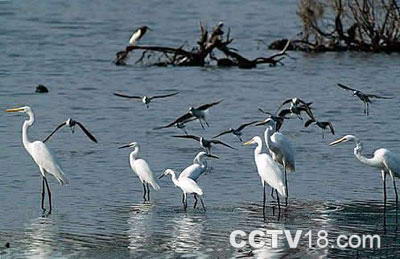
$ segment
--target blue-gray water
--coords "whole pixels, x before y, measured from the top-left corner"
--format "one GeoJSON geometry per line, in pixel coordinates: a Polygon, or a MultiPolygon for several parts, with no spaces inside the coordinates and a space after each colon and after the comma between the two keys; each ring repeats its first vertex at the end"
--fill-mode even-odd
{"type": "MultiPolygon", "coordinates": [[[[38,168],[23,148],[21,141],[21,126],[26,116],[1,113],[0,134],[0,246],[10,242],[10,249],[0,248],[0,257],[109,257],[113,256],[154,257],[201,256],[215,258],[250,256],[267,257],[399,256],[399,232],[396,227],[392,188],[389,180],[389,204],[387,233],[383,232],[382,205],[382,183],[379,172],[360,163],[353,156],[353,144],[347,144],[331,147],[326,144],[336,138],[328,134],[322,140],[319,128],[304,129],[301,121],[294,119],[284,125],[283,131],[294,143],[296,154],[296,173],[290,175],[290,205],[279,220],[269,207],[266,223],[262,218],[262,188],[255,167],[252,147],[242,147],[234,136],[223,136],[223,140],[235,146],[237,150],[218,148],[214,152],[222,158],[211,162],[213,170],[198,182],[205,192],[206,212],[190,209],[184,214],[180,203],[181,193],[169,179],[162,179],[160,192],[153,192],[151,205],[142,203],[142,186],[130,169],[128,159],[129,151],[116,149],[120,145],[135,141],[141,144],[141,156],[148,161],[153,171],[159,174],[166,168],[181,170],[190,164],[199,147],[195,142],[169,137],[180,132],[175,129],[152,131],[153,127],[167,123],[193,106],[224,98],[223,103],[210,110],[209,122],[212,126],[204,132],[196,122],[188,125],[190,132],[210,137],[222,130],[250,120],[263,118],[256,107],[273,111],[282,100],[296,96],[311,102],[319,119],[333,121],[338,136],[351,133],[364,140],[365,154],[371,154],[375,148],[386,147],[400,154],[398,99],[378,101],[372,104],[369,118],[363,115],[361,103],[335,85],[340,82],[380,94],[397,96],[399,92],[399,54],[332,53],[320,54],[289,53],[294,59],[285,58],[283,66],[272,67],[262,66],[252,70],[205,68],[162,68],[137,65],[118,67],[111,62],[116,52],[124,48],[133,29],[145,23],[153,29],[143,38],[142,43],[178,46],[187,41],[187,46],[194,46],[198,36],[198,25],[200,20],[211,26],[221,20],[232,29],[233,46],[248,58],[273,54],[259,40],[267,42],[284,37],[293,37],[300,29],[296,14],[297,1],[180,1],[0,1],[0,110],[29,104],[35,112],[36,122],[29,132],[32,139],[43,139],[56,125],[69,117],[82,121],[98,138],[100,144],[92,144],[79,130],[73,135],[65,128],[47,143],[55,153],[71,183],[62,187],[51,178],[54,207],[53,213],[47,218],[41,217],[40,200],[41,177],[38,168]],[[382,234],[382,250],[326,249],[309,248],[307,239],[302,238],[298,249],[289,249],[283,241],[278,249],[235,249],[229,245],[229,234],[236,229],[249,231],[257,229],[326,230],[332,242],[338,234],[382,234]],[[179,96],[154,102],[148,111],[142,104],[121,99],[112,95],[115,90],[130,94],[157,94],[180,90],[179,96]],[[51,91],[47,94],[34,94],[36,84],[45,84],[51,91]]],[[[263,128],[251,127],[245,133],[245,140],[263,133],[263,128]]]]}

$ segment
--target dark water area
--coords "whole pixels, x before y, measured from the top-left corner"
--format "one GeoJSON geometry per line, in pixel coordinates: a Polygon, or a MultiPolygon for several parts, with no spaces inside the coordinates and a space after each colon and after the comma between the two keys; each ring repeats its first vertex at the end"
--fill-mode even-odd
{"type": "MultiPolygon", "coordinates": [[[[379,100],[371,104],[370,117],[362,114],[363,105],[348,93],[336,87],[338,82],[381,95],[397,96],[399,92],[399,54],[334,53],[314,54],[290,52],[291,58],[284,59],[284,66],[270,67],[264,64],[252,70],[187,67],[152,67],[133,64],[139,55],[132,55],[128,66],[118,67],[112,63],[115,53],[124,48],[133,29],[145,24],[153,29],[142,40],[142,44],[178,46],[187,41],[187,46],[194,46],[199,36],[199,20],[211,27],[221,20],[231,28],[232,46],[248,57],[268,56],[273,54],[263,42],[296,35],[301,30],[296,14],[297,1],[260,1],[251,1],[0,1],[0,110],[27,105],[32,107],[37,121],[28,133],[33,140],[43,139],[60,123],[70,117],[83,122],[98,138],[99,144],[91,143],[79,130],[73,135],[65,128],[47,143],[62,165],[71,184],[60,187],[53,178],[49,179],[53,194],[54,212],[48,217],[42,217],[40,206],[41,179],[39,170],[21,144],[21,126],[26,116],[0,112],[0,206],[0,247],[9,242],[11,248],[0,248],[1,258],[42,257],[177,257],[182,256],[207,258],[254,257],[259,258],[380,257],[400,257],[400,244],[392,184],[388,181],[387,229],[383,228],[382,180],[379,172],[360,163],[353,155],[353,143],[331,147],[326,144],[345,134],[354,134],[363,141],[366,155],[383,146],[400,154],[398,99],[379,100]],[[318,119],[333,121],[337,136],[327,134],[323,140],[318,127],[303,128],[303,121],[292,119],[285,124],[282,131],[293,143],[296,153],[296,172],[289,175],[290,189],[290,206],[279,214],[269,204],[266,222],[262,217],[262,188],[254,163],[253,147],[243,147],[235,136],[227,135],[221,138],[238,149],[234,150],[217,147],[214,153],[222,158],[210,162],[212,171],[200,179],[199,184],[203,189],[207,212],[190,208],[186,214],[181,207],[181,193],[168,178],[160,181],[161,190],[152,194],[152,204],[142,204],[142,185],[129,167],[129,151],[116,148],[135,140],[141,144],[140,154],[158,176],[166,167],[179,171],[190,165],[200,147],[193,141],[169,137],[180,132],[173,128],[154,132],[153,127],[165,124],[187,111],[189,106],[203,104],[223,98],[224,102],[209,111],[210,128],[205,131],[195,122],[187,125],[191,133],[209,138],[226,129],[251,120],[264,118],[257,108],[273,111],[283,100],[296,96],[312,102],[318,119]],[[273,229],[326,231],[332,244],[339,235],[381,234],[381,249],[323,248],[309,247],[307,239],[302,237],[297,248],[290,248],[284,240],[279,241],[279,248],[233,248],[229,242],[230,232],[239,229],[245,231],[273,229]],[[117,91],[132,95],[159,94],[180,91],[180,95],[154,102],[148,110],[140,103],[127,101],[111,95],[117,91]],[[37,84],[45,84],[49,89],[49,94],[35,94],[37,84]]],[[[246,140],[263,133],[262,127],[250,127],[244,132],[246,140]]]]}

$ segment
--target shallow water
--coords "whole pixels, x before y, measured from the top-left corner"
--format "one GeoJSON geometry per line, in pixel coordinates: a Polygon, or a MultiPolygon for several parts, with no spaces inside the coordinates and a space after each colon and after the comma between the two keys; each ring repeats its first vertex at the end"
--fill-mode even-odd
{"type": "MultiPolygon", "coordinates": [[[[148,1],[144,2],[102,1],[80,3],[63,1],[0,1],[0,74],[1,80],[0,109],[30,104],[35,113],[37,122],[30,130],[31,139],[43,139],[59,123],[69,117],[82,121],[98,138],[100,144],[91,144],[79,130],[73,135],[65,128],[48,142],[72,183],[63,187],[50,179],[55,210],[48,218],[41,217],[40,202],[41,181],[38,169],[21,145],[20,132],[24,116],[2,113],[0,126],[1,160],[0,203],[0,244],[10,243],[10,249],[0,249],[0,257],[69,257],[82,256],[105,257],[117,256],[174,257],[182,255],[206,257],[270,257],[399,256],[399,231],[396,225],[392,189],[389,181],[389,207],[386,234],[383,230],[382,207],[382,181],[378,172],[359,163],[354,157],[352,143],[330,148],[327,143],[344,134],[354,134],[363,140],[366,154],[381,146],[400,153],[398,138],[398,99],[378,101],[372,104],[369,118],[362,115],[362,104],[334,85],[340,82],[384,95],[396,95],[398,91],[398,55],[351,53],[333,53],[319,54],[289,53],[293,58],[284,59],[285,65],[275,67],[261,66],[252,70],[205,68],[163,68],[132,65],[118,68],[111,63],[115,53],[123,48],[132,29],[145,23],[154,29],[143,38],[143,43],[179,46],[186,40],[191,47],[198,38],[198,22],[202,20],[211,26],[220,20],[232,28],[233,46],[249,57],[273,54],[259,40],[267,42],[283,37],[291,37],[299,31],[294,1],[250,1],[245,4],[241,1],[148,1]],[[175,129],[152,131],[153,127],[167,123],[187,110],[190,105],[198,105],[223,98],[223,103],[210,111],[209,121],[212,126],[204,132],[196,122],[188,125],[190,132],[210,137],[225,129],[250,120],[262,118],[256,107],[273,111],[281,101],[296,96],[312,102],[318,118],[333,121],[337,134],[334,138],[327,133],[324,140],[318,128],[302,128],[303,122],[293,119],[284,125],[283,132],[293,141],[296,151],[296,173],[289,176],[291,196],[289,208],[279,216],[269,206],[266,221],[262,220],[262,190],[253,160],[253,147],[242,147],[236,138],[228,135],[221,138],[239,150],[217,148],[214,152],[222,158],[211,162],[212,171],[198,182],[205,192],[206,213],[191,209],[185,214],[180,205],[181,194],[168,179],[160,181],[161,191],[152,193],[153,204],[142,204],[142,187],[129,169],[128,150],[118,150],[117,146],[134,141],[141,143],[141,155],[158,175],[166,168],[181,170],[190,164],[199,147],[195,142],[169,137],[180,132],[175,129]],[[279,249],[235,249],[229,245],[229,233],[239,228],[247,232],[257,229],[327,230],[331,242],[340,234],[382,234],[382,250],[364,249],[309,248],[305,238],[297,249],[290,249],[282,240],[279,249]],[[180,91],[180,96],[153,102],[149,110],[139,103],[132,103],[112,95],[115,90],[130,94],[155,94],[180,91]],[[49,87],[49,94],[34,94],[34,87],[40,83],[49,87]]],[[[263,128],[251,127],[246,132],[245,140],[263,133],[263,128]]]]}

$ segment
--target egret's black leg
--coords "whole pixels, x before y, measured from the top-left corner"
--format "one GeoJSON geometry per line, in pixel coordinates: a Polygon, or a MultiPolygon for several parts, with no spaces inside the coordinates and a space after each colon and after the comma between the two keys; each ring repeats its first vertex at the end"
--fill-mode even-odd
{"type": "Polygon", "coordinates": [[[187,202],[187,197],[185,193],[184,195],[184,210],[187,211],[187,205],[188,207],[187,202]]]}
{"type": "Polygon", "coordinates": [[[324,139],[324,129],[322,129],[322,139],[324,139]]]}
{"type": "Polygon", "coordinates": [[[384,227],[386,227],[386,198],[387,200],[386,193],[386,172],[383,172],[383,188],[384,204],[384,213],[383,211],[384,217],[384,227]]]}
{"type": "Polygon", "coordinates": [[[150,200],[150,188],[148,182],[147,184],[147,198],[149,202],[150,200]]]}
{"type": "Polygon", "coordinates": [[[146,186],[144,182],[143,184],[143,189],[144,191],[143,196],[144,202],[148,201],[146,199],[146,186]]]}
{"type": "Polygon", "coordinates": [[[275,190],[277,198],[278,207],[279,213],[281,209],[280,206],[280,202],[279,195],[277,190],[275,190]]]}
{"type": "Polygon", "coordinates": [[[396,178],[392,177],[394,190],[395,191],[396,201],[396,226],[397,228],[398,220],[398,196],[397,189],[395,181],[395,179],[396,178]]]}
{"type": "Polygon", "coordinates": [[[274,190],[275,189],[271,188],[271,196],[274,200],[275,199],[274,194],[274,190]]]}
{"type": "Polygon", "coordinates": [[[264,182],[263,191],[263,216],[265,220],[266,213],[265,209],[266,203],[266,185],[264,182]]]}
{"type": "Polygon", "coordinates": [[[46,178],[42,177],[42,186],[41,201],[41,207],[44,212],[45,210],[44,204],[45,192],[45,179],[46,178]]]}
{"type": "Polygon", "coordinates": [[[206,211],[206,208],[202,199],[200,195],[199,197],[203,210],[206,211]]]}
{"type": "Polygon", "coordinates": [[[197,205],[198,199],[197,200],[197,196],[198,195],[194,194],[195,204],[194,202],[194,207],[193,208],[195,209],[197,205]]]}
{"type": "Polygon", "coordinates": [[[285,204],[286,208],[288,205],[288,201],[289,193],[288,186],[287,177],[286,164],[284,167],[284,172],[285,184],[287,195],[285,199],[285,204]]]}
{"type": "Polygon", "coordinates": [[[46,186],[49,199],[49,213],[47,214],[50,214],[52,210],[52,205],[51,196],[51,192],[49,187],[48,182],[46,177],[44,177],[45,182],[46,186]]]}
{"type": "Polygon", "coordinates": [[[182,199],[182,203],[184,207],[185,204],[185,196],[183,192],[182,199]]]}

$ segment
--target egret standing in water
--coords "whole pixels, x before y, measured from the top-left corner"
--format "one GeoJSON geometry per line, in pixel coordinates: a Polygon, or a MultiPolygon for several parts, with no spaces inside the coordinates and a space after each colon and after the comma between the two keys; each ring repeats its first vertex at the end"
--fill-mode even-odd
{"type": "Polygon", "coordinates": [[[377,149],[374,153],[373,157],[369,158],[366,157],[361,154],[363,147],[361,141],[356,137],[352,135],[347,135],[329,144],[331,146],[346,142],[351,141],[355,142],[356,146],[354,149],[354,154],[358,160],[362,163],[379,169],[381,172],[383,183],[384,209],[384,215],[386,211],[386,175],[389,174],[392,178],[396,199],[396,209],[398,206],[398,195],[395,181],[395,177],[400,178],[400,157],[396,154],[388,150],[383,148],[377,149]]]}
{"type": "Polygon", "coordinates": [[[175,173],[174,171],[170,169],[166,169],[163,174],[159,177],[160,179],[166,175],[171,175],[172,182],[173,182],[175,186],[179,187],[182,191],[183,193],[183,197],[182,201],[185,212],[187,209],[187,194],[194,194],[197,203],[197,196],[200,200],[204,211],[206,211],[206,209],[203,201],[201,197],[203,195],[203,191],[202,190],[194,180],[188,177],[181,177],[177,178],[175,173]]]}
{"type": "MultiPolygon", "coordinates": [[[[266,153],[262,153],[262,140],[259,136],[255,136],[255,137],[248,141],[242,145],[258,144],[254,151],[255,160],[259,176],[260,176],[263,187],[263,214],[265,219],[266,188],[265,183],[269,185],[279,193],[283,197],[287,197],[287,192],[284,181],[284,176],[281,170],[278,165],[271,157],[271,156],[266,153]]],[[[277,194],[278,205],[280,209],[279,197],[277,194]]]]}
{"type": "Polygon", "coordinates": [[[136,142],[132,142],[132,143],[119,147],[119,149],[126,148],[131,148],[135,149],[130,153],[130,164],[132,169],[139,178],[142,184],[143,184],[144,194],[143,193],[144,202],[149,201],[150,201],[150,192],[149,183],[153,188],[155,190],[159,190],[160,188],[155,178],[153,173],[149,167],[148,163],[143,159],[139,158],[138,159],[139,148],[139,144],[136,142]],[[146,199],[146,195],[147,193],[147,197],[146,199]]]}
{"type": "Polygon", "coordinates": [[[45,188],[45,184],[48,193],[49,205],[49,214],[51,213],[52,209],[51,193],[50,190],[46,175],[49,174],[55,177],[61,185],[69,183],[64,174],[63,170],[59,164],[45,144],[41,141],[35,141],[33,142],[29,140],[28,132],[28,128],[33,125],[35,120],[33,110],[28,106],[18,108],[10,109],[6,110],[6,112],[21,112],[26,113],[30,118],[24,122],[22,128],[22,141],[24,146],[27,151],[31,156],[36,164],[38,165],[43,179],[42,184],[42,192],[41,207],[44,212],[46,210],[44,204],[45,188]]]}
{"type": "Polygon", "coordinates": [[[265,141],[268,148],[272,156],[273,160],[280,164],[284,167],[285,183],[287,194],[285,200],[286,207],[288,203],[288,193],[287,172],[295,172],[295,161],[294,150],[291,143],[288,138],[281,133],[276,131],[276,125],[273,119],[269,118],[255,125],[257,126],[262,125],[267,125],[264,135],[265,141]]]}

